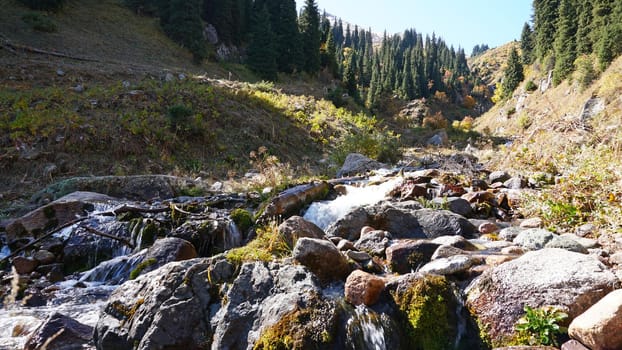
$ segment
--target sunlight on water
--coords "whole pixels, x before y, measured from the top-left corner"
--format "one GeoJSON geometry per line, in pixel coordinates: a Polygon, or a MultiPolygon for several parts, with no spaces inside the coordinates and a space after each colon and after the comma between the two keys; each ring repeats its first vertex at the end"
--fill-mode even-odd
{"type": "Polygon", "coordinates": [[[314,202],[305,213],[304,218],[309,221],[314,223],[324,230],[331,224],[338,220],[357,207],[374,204],[379,202],[384,199],[387,195],[402,179],[400,178],[395,178],[378,185],[359,187],[347,186],[347,194],[339,197],[332,201],[326,201],[314,202]]]}
{"type": "Polygon", "coordinates": [[[359,348],[374,350],[386,350],[387,348],[385,340],[384,330],[380,321],[379,316],[362,304],[355,308],[354,313],[348,321],[347,328],[351,337],[358,338],[356,334],[362,335],[362,343],[353,338],[353,345],[359,348]]]}

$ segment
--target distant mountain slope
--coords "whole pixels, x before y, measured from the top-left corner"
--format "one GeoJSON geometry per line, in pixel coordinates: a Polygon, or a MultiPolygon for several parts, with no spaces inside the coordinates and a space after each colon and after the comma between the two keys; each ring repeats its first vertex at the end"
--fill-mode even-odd
{"type": "Polygon", "coordinates": [[[477,75],[487,85],[493,85],[497,82],[501,81],[503,74],[503,68],[506,63],[509,53],[513,47],[519,48],[519,42],[511,42],[501,46],[490,49],[481,54],[474,57],[470,57],[468,60],[469,67],[473,73],[477,75]]]}

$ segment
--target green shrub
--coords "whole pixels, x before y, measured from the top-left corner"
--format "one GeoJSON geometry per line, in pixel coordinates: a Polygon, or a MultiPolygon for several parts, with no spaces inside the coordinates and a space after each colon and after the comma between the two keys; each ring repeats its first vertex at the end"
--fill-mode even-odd
{"type": "Polygon", "coordinates": [[[536,84],[531,80],[528,80],[525,86],[526,91],[531,92],[533,92],[537,90],[538,88],[536,84]]]}
{"type": "Polygon", "coordinates": [[[191,129],[191,122],[190,118],[194,113],[192,109],[182,104],[178,104],[172,106],[168,108],[167,114],[169,125],[172,131],[187,131],[191,129]]]}
{"type": "Polygon", "coordinates": [[[233,249],[227,252],[226,258],[234,264],[240,265],[244,262],[253,261],[271,261],[277,258],[282,258],[292,253],[292,248],[287,242],[284,236],[280,233],[276,222],[272,222],[263,227],[260,227],[257,231],[257,237],[245,246],[233,249]]]}
{"type": "Polygon", "coordinates": [[[38,31],[51,33],[57,31],[57,27],[55,23],[52,19],[45,15],[40,13],[27,13],[21,17],[24,22],[30,25],[32,29],[38,31]]]}
{"type": "Polygon", "coordinates": [[[517,321],[515,328],[518,332],[518,339],[527,343],[527,345],[549,345],[558,346],[557,337],[567,331],[564,327],[560,327],[558,323],[566,319],[569,315],[554,307],[548,306],[535,309],[525,305],[524,310],[526,314],[517,321]]]}
{"type": "Polygon", "coordinates": [[[51,11],[55,11],[60,10],[63,6],[65,2],[64,0],[20,0],[23,4],[34,10],[51,11]]]}
{"type": "Polygon", "coordinates": [[[525,113],[521,113],[517,120],[519,127],[524,130],[528,129],[531,126],[532,122],[529,116],[525,113]]]}
{"type": "Polygon", "coordinates": [[[580,88],[582,91],[589,87],[596,78],[597,77],[597,73],[594,67],[594,59],[590,56],[586,55],[582,55],[576,59],[574,63],[575,67],[574,79],[578,83],[580,88]]]}

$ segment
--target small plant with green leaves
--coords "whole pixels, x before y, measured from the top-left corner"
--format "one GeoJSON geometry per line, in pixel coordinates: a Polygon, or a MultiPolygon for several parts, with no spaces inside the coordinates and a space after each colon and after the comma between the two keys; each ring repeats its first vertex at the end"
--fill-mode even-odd
{"type": "Polygon", "coordinates": [[[148,267],[157,263],[157,260],[154,258],[150,258],[138,264],[135,269],[134,269],[130,272],[129,279],[132,280],[137,278],[143,271],[145,269],[148,267]]]}
{"type": "Polygon", "coordinates": [[[567,332],[566,328],[559,325],[560,322],[566,319],[568,315],[559,309],[551,306],[547,306],[539,308],[535,308],[525,305],[524,310],[526,314],[517,321],[515,328],[518,332],[518,340],[529,345],[549,345],[558,346],[558,336],[567,332]]]}

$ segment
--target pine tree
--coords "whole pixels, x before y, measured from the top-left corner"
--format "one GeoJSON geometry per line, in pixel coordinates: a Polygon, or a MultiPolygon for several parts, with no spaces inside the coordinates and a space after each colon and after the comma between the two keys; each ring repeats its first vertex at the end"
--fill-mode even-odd
{"type": "Polygon", "coordinates": [[[207,56],[206,46],[203,37],[203,24],[200,15],[200,0],[172,0],[168,2],[168,7],[160,7],[160,23],[164,31],[169,37],[189,50],[193,55],[195,62],[199,62],[207,56]]]}
{"type": "Polygon", "coordinates": [[[576,39],[576,43],[577,55],[586,54],[591,54],[593,49],[593,43],[591,33],[592,29],[593,13],[592,3],[591,0],[581,0],[579,5],[578,14],[578,23],[576,39]]]}
{"type": "Polygon", "coordinates": [[[318,72],[320,67],[320,21],[319,12],[315,0],[306,0],[300,19],[300,26],[303,57],[305,61],[304,66],[305,71],[312,74],[318,72]]]}
{"type": "Polygon", "coordinates": [[[522,58],[524,64],[528,65],[533,63],[534,55],[534,41],[533,37],[534,35],[530,25],[527,23],[525,23],[522,30],[520,46],[521,46],[522,58]]]}
{"type": "Polygon", "coordinates": [[[358,98],[358,92],[356,76],[356,52],[348,47],[346,55],[346,62],[344,68],[343,82],[347,92],[352,97],[356,99],[358,98]]]}
{"type": "Polygon", "coordinates": [[[549,54],[553,52],[553,42],[552,38],[555,38],[556,26],[558,15],[559,0],[534,0],[533,4],[534,10],[534,19],[535,43],[536,57],[541,60],[549,54]]]}
{"type": "Polygon", "coordinates": [[[554,85],[558,85],[563,80],[574,70],[574,62],[577,56],[576,47],[577,16],[574,0],[561,0],[559,11],[559,15],[554,45],[555,53],[555,65],[553,73],[553,81],[554,85]]]}
{"type": "Polygon", "coordinates": [[[508,58],[507,66],[504,70],[504,79],[502,83],[502,87],[505,97],[509,97],[524,79],[523,67],[521,63],[521,60],[516,49],[513,47],[508,58]]]}
{"type": "Polygon", "coordinates": [[[270,19],[270,15],[265,5],[259,12],[255,13],[251,30],[251,40],[248,49],[248,66],[263,79],[274,81],[277,77],[277,72],[276,51],[273,46],[275,36],[271,28],[270,19]]]}
{"type": "Polygon", "coordinates": [[[277,63],[279,71],[289,73],[296,71],[303,65],[302,60],[302,48],[300,44],[300,34],[298,30],[297,20],[296,5],[295,0],[279,0],[278,15],[276,21],[271,22],[276,24],[274,32],[277,39],[276,47],[277,55],[277,63]]]}

